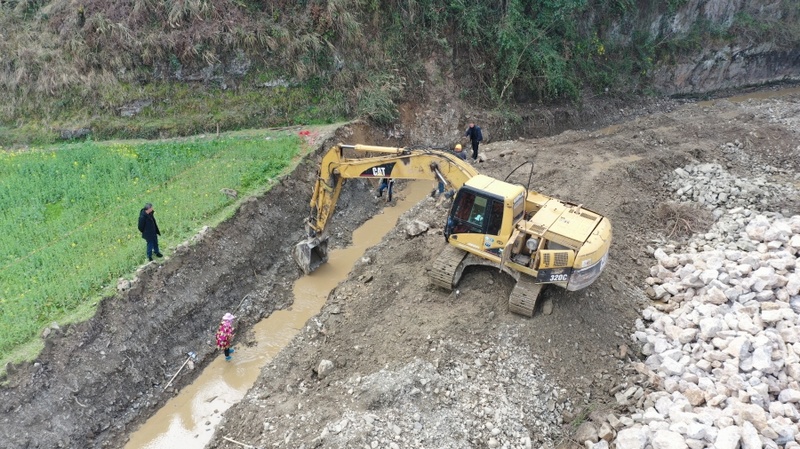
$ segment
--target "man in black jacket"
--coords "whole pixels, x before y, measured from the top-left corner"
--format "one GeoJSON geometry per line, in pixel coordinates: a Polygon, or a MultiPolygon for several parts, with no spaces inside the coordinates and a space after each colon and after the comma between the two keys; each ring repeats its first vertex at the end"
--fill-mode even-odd
{"type": "Polygon", "coordinates": [[[473,161],[476,161],[478,157],[478,147],[483,138],[482,135],[481,128],[473,123],[475,122],[470,122],[465,134],[465,137],[469,137],[471,141],[472,147],[472,157],[473,161]]]}
{"type": "Polygon", "coordinates": [[[150,262],[154,253],[156,257],[164,257],[160,252],[158,244],[158,237],[160,233],[154,214],[154,210],[151,203],[147,203],[140,212],[138,224],[138,229],[142,234],[142,238],[146,240],[147,244],[147,257],[150,262]]]}

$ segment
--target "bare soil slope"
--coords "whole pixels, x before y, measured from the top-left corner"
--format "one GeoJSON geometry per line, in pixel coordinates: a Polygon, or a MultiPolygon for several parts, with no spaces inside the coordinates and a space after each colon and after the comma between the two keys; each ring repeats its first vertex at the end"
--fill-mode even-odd
{"type": "MultiPolygon", "coordinates": [[[[690,162],[718,162],[740,175],[768,165],[798,171],[797,137],[790,127],[770,119],[768,109],[722,101],[707,104],[687,104],[669,113],[649,115],[599,131],[571,131],[551,138],[497,142],[483,146],[488,161],[479,164],[479,171],[500,178],[525,161],[535,162],[532,188],[609,215],[615,229],[610,263],[598,282],[583,291],[570,293],[556,288],[545,289],[542,309],[531,320],[506,312],[506,300],[513,282],[493,270],[476,269],[466,274],[456,295],[430,286],[424,271],[445,244],[440,231],[447,205],[428,199],[413,209],[379,246],[372,248],[344,282],[330,296],[317,324],[311,323],[263,372],[254,388],[241,403],[231,408],[210,447],[232,447],[222,436],[259,447],[501,447],[543,447],[569,443],[576,425],[593,411],[615,407],[614,396],[635,374],[627,363],[637,357],[636,348],[629,348],[631,328],[646,300],[642,290],[652,260],[646,249],[651,240],[675,233],[654,212],[668,199],[662,187],[665,174],[690,162]],[[426,234],[410,237],[404,225],[416,219],[432,226],[426,234]],[[333,361],[333,371],[321,378],[316,372],[322,360],[333,361]],[[723,151],[726,143],[747,142],[737,152],[723,151]],[[503,398],[486,398],[491,390],[505,390],[503,398]],[[450,382],[443,379],[455,366],[459,374],[450,382]],[[485,386],[483,393],[468,391],[471,383],[485,386]],[[463,423],[444,422],[447,414],[463,419],[463,423]],[[515,391],[516,384],[529,387],[528,396],[515,391]],[[500,422],[514,423],[515,429],[504,429],[500,422]],[[543,409],[531,406],[544,396],[543,409]],[[433,379],[438,379],[437,388],[425,387],[433,379]],[[529,376],[547,380],[543,387],[529,376]],[[519,411],[509,419],[515,400],[519,411]]],[[[777,198],[766,208],[793,213],[800,211],[797,198],[777,198]]],[[[776,106],[794,111],[797,97],[775,101],[776,106]]],[[[527,183],[527,174],[521,169],[512,179],[527,183]]]]}

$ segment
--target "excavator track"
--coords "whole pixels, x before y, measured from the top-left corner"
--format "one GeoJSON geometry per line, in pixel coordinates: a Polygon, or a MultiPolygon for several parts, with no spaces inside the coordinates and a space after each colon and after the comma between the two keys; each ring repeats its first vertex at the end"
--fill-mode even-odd
{"type": "Polygon", "coordinates": [[[468,253],[452,246],[448,243],[433,263],[431,268],[428,270],[428,274],[433,284],[450,291],[454,288],[454,279],[462,262],[468,253]]]}
{"type": "Polygon", "coordinates": [[[533,278],[525,276],[521,276],[511,294],[508,303],[509,311],[515,313],[529,317],[533,316],[537,300],[544,284],[537,284],[533,278]]]}

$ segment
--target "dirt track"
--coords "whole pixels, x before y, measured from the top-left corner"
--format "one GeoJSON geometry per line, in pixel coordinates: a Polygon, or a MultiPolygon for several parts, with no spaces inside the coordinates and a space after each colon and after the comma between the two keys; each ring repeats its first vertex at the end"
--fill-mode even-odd
{"type": "MultiPolygon", "coordinates": [[[[484,366],[528,386],[522,375],[544,379],[555,404],[546,408],[553,418],[540,424],[535,410],[514,419],[529,432],[533,447],[569,442],[572,425],[593,411],[613,406],[613,393],[634,376],[627,362],[637,357],[636,348],[628,348],[633,323],[646,300],[641,290],[652,260],[645,250],[650,241],[671,232],[653,212],[667,198],[662,175],[691,161],[719,162],[739,174],[770,165],[798,172],[797,125],[790,121],[796,113],[797,96],[777,101],[736,104],[724,101],[708,105],[689,104],[670,112],[643,116],[602,131],[570,131],[551,138],[494,142],[482,146],[489,160],[479,166],[480,171],[499,178],[524,161],[536,162],[532,188],[608,215],[615,229],[610,264],[596,284],[576,294],[554,289],[544,291],[544,304],[551,303],[552,311],[527,319],[507,313],[504,304],[512,282],[488,269],[468,272],[455,295],[430,287],[424,269],[445,243],[440,230],[447,205],[426,201],[412,211],[412,216],[434,226],[428,233],[410,239],[399,225],[334,292],[320,316],[324,329],[310,326],[267,368],[247,398],[229,411],[211,446],[231,447],[222,436],[264,447],[363,447],[374,442],[388,446],[392,439],[378,441],[367,431],[322,438],[327,428],[353,413],[383,413],[397,405],[419,408],[421,432],[405,441],[411,448],[415,437],[424,442],[418,447],[490,447],[488,430],[466,429],[464,439],[445,442],[425,438],[436,433],[431,421],[448,409],[437,392],[409,398],[366,386],[369,378],[401,379],[404,372],[429,372],[442,376],[453,366],[469,366],[459,382],[466,385],[481,378],[475,360],[485,357],[484,366]],[[320,381],[314,371],[322,358],[334,362],[334,371],[320,381]],[[739,153],[724,153],[720,146],[736,140],[747,143],[739,153]],[[519,359],[532,371],[507,373],[519,359]]],[[[199,348],[199,367],[216,354],[204,343],[222,312],[236,306],[246,294],[240,330],[292,301],[291,283],[299,274],[289,255],[290,244],[300,238],[314,162],[309,160],[265,197],[245,203],[237,216],[160,266],[148,265],[130,291],[102,304],[95,319],[53,334],[37,363],[15,369],[0,393],[3,399],[0,447],[115,447],[167,397],[159,392],[184,359],[186,352],[199,348]]],[[[333,223],[341,244],[346,244],[347,232],[378,209],[365,184],[353,182],[348,185],[333,223]]],[[[328,141],[385,143],[362,127],[351,127],[328,141]]],[[[782,199],[771,208],[798,214],[797,199],[782,199]]],[[[193,379],[191,373],[175,382],[178,390],[193,379]]],[[[523,390],[507,394],[524,402],[523,390]]],[[[518,174],[514,180],[527,183],[527,174],[518,174]]],[[[354,422],[349,429],[362,431],[354,422]]]]}

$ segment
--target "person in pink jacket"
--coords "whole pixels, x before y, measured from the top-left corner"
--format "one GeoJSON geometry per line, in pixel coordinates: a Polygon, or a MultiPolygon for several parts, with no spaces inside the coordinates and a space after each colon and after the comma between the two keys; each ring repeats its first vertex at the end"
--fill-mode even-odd
{"type": "Polygon", "coordinates": [[[226,361],[231,361],[231,355],[235,350],[231,347],[234,336],[235,335],[233,325],[233,321],[236,317],[230,313],[226,313],[223,318],[219,328],[216,334],[216,344],[218,349],[223,349],[226,361]]]}

